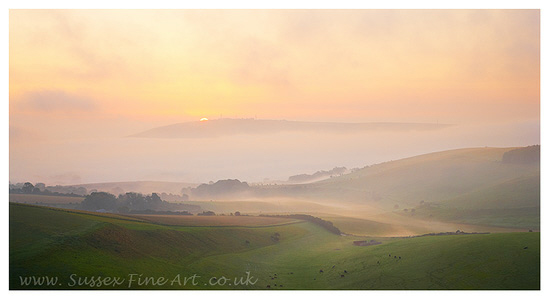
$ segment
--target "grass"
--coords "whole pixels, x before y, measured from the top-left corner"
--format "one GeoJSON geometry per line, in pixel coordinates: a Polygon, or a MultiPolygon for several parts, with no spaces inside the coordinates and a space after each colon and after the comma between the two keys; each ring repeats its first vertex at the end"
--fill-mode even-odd
{"type": "MultiPolygon", "coordinates": [[[[195,273],[197,285],[187,284],[141,285],[133,284],[130,289],[249,289],[272,289],[540,289],[540,233],[510,233],[483,235],[442,236],[400,239],[383,238],[381,245],[362,247],[353,246],[354,237],[334,235],[311,223],[306,222],[260,227],[202,227],[168,226],[104,215],[88,214],[10,203],[10,289],[31,288],[47,289],[92,288],[89,284],[71,287],[72,279],[96,276],[117,276],[126,280],[125,284],[113,288],[128,289],[129,275],[155,278],[164,277],[173,280],[180,274],[181,283],[195,273]],[[59,276],[59,285],[22,287],[20,277],[33,276],[59,276]],[[253,285],[211,285],[211,278],[216,277],[215,282],[223,276],[230,279],[246,277],[247,271],[257,282],[253,285]],[[278,241],[273,239],[275,232],[280,237],[278,241]]],[[[102,289],[114,287],[103,285],[102,289]]]]}
{"type": "MultiPolygon", "coordinates": [[[[402,206],[415,206],[422,201],[429,202],[439,202],[452,199],[484,187],[500,184],[509,184],[512,180],[526,176],[535,176],[540,170],[539,165],[527,164],[503,164],[501,160],[503,153],[514,148],[472,148],[438,152],[371,166],[350,174],[311,184],[311,188],[316,188],[318,192],[340,198],[344,195],[348,195],[353,200],[362,202],[366,200],[382,203],[391,209],[396,204],[402,206]]],[[[475,203],[483,203],[486,199],[480,198],[475,203]]]]}
{"type": "Polygon", "coordinates": [[[169,225],[201,227],[202,226],[216,226],[220,227],[231,226],[257,227],[258,226],[268,226],[292,223],[298,221],[294,220],[290,220],[286,218],[250,216],[196,216],[174,215],[132,215],[132,217],[158,224],[169,225]]]}
{"type": "Polygon", "coordinates": [[[348,234],[364,236],[391,236],[400,230],[398,227],[390,224],[363,219],[340,216],[319,216],[324,219],[331,222],[344,233],[348,234]]]}

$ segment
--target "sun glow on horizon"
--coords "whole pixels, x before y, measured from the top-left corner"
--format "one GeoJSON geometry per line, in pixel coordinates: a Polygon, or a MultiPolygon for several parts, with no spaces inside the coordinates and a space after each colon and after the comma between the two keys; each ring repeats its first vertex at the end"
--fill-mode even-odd
{"type": "Polygon", "coordinates": [[[208,118],[202,118],[201,117],[200,122],[204,122],[208,121],[208,118]]]}

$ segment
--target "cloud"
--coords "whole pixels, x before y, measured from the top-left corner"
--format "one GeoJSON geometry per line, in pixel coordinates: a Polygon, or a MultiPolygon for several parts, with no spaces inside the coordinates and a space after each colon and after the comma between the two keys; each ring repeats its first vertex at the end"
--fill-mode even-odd
{"type": "Polygon", "coordinates": [[[82,111],[87,112],[96,110],[96,105],[93,100],[85,96],[72,94],[59,90],[43,90],[41,91],[36,91],[25,93],[17,103],[17,107],[28,111],[47,112],[54,112],[58,111],[63,112],[71,112],[82,111]]]}

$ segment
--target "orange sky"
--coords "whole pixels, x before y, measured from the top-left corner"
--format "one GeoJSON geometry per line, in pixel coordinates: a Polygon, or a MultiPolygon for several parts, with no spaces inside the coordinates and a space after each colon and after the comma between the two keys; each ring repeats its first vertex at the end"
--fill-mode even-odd
{"type": "Polygon", "coordinates": [[[201,117],[251,117],[300,120],[446,122],[459,123],[482,121],[525,120],[539,119],[539,10],[358,10],[260,11],[218,10],[200,11],[178,10],[10,10],[10,116],[16,121],[18,115],[70,115],[81,118],[97,118],[114,115],[130,118],[157,121],[197,120],[201,117]]]}
{"type": "Polygon", "coordinates": [[[502,146],[523,146],[540,143],[540,14],[538,10],[9,10],[10,180],[55,183],[142,180],[159,180],[197,182],[228,178],[260,181],[265,177],[284,179],[288,176],[341,166],[352,168],[429,152],[465,147],[502,146]],[[300,121],[379,122],[411,122],[452,123],[457,127],[435,133],[403,133],[390,135],[384,132],[358,136],[301,135],[191,140],[137,140],[124,137],[159,126],[206,118],[215,119],[221,115],[227,118],[282,119],[300,121]]]}

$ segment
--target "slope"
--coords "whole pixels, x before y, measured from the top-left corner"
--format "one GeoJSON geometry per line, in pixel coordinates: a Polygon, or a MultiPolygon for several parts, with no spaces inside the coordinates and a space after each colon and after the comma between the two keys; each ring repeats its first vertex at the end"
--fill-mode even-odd
{"type": "Polygon", "coordinates": [[[162,226],[138,221],[16,204],[10,204],[10,289],[17,289],[230,289],[540,289],[540,233],[517,233],[482,235],[440,236],[404,239],[380,239],[383,243],[377,246],[359,247],[351,245],[354,238],[334,235],[309,222],[259,228],[162,226]],[[24,286],[20,283],[29,276],[44,276],[59,277],[55,285],[38,285],[24,286]],[[114,286],[98,286],[98,277],[120,277],[124,284],[114,286]],[[252,284],[235,284],[232,278],[250,277],[252,284]],[[128,280],[131,276],[143,279],[142,284],[128,280]],[[183,281],[195,276],[197,284],[183,281]],[[165,284],[159,284],[160,276],[169,279],[165,284]],[[281,239],[273,240],[275,232],[281,239]],[[93,275],[96,281],[90,281],[93,275]]]}

